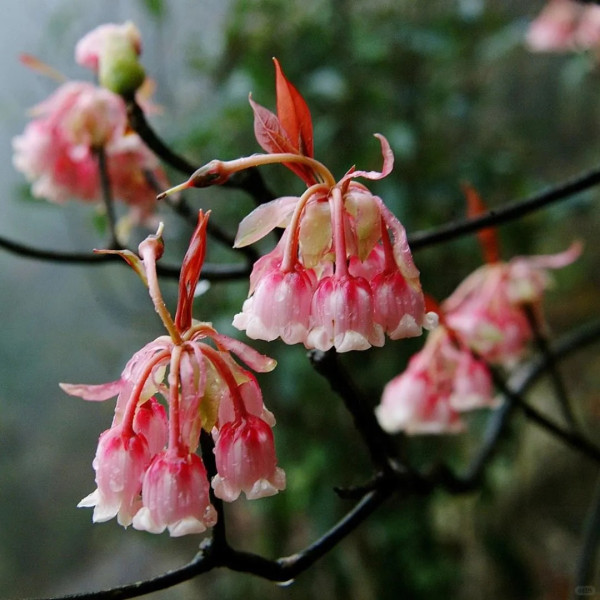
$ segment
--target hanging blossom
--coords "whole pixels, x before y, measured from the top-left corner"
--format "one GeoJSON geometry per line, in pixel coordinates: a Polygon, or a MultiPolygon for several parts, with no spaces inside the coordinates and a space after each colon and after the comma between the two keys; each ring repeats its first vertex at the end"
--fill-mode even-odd
{"type": "Polygon", "coordinates": [[[592,4],[586,6],[574,0],[549,0],[541,12],[534,20],[527,31],[526,40],[528,47],[532,50],[538,52],[563,52],[581,50],[600,50],[600,6],[592,4]]]}
{"type": "MultiPolygon", "coordinates": [[[[489,365],[511,366],[521,359],[533,337],[531,317],[543,327],[542,301],[544,292],[551,282],[547,269],[565,267],[579,256],[581,248],[578,242],[562,253],[547,256],[517,257],[507,262],[501,261],[499,243],[494,229],[484,229],[477,233],[486,263],[466,278],[438,310],[442,324],[428,336],[422,350],[412,357],[406,369],[385,386],[376,414],[382,428],[391,433],[403,431],[409,434],[425,434],[457,433],[465,430],[461,414],[474,409],[495,407],[492,380],[489,365]]],[[[467,184],[465,188],[469,217],[475,217],[485,211],[485,206],[475,190],[467,184]]]]}
{"type": "Polygon", "coordinates": [[[96,402],[117,396],[112,426],[101,435],[93,463],[97,488],[79,503],[79,507],[94,507],[93,522],[106,521],[116,516],[120,524],[157,534],[167,529],[171,536],[199,533],[216,523],[217,514],[210,502],[207,471],[197,451],[202,430],[213,434],[217,473],[212,480],[215,496],[231,502],[243,492],[249,500],[272,495],[285,488],[285,474],[277,465],[272,430],[275,420],[263,403],[261,391],[253,374],[238,364],[231,355],[236,354],[249,368],[265,373],[275,368],[275,361],[258,353],[243,343],[218,333],[212,325],[192,320],[192,304],[205,253],[205,239],[208,216],[200,211],[198,223],[182,265],[176,314],[173,320],[163,301],[156,274],[156,261],[163,253],[162,228],[139,245],[139,256],[127,250],[111,252],[121,255],[136,271],[148,287],[153,303],[168,333],[147,344],[129,360],[119,380],[101,385],[61,384],[62,389],[72,395],[96,402]]]}
{"type": "MultiPolygon", "coordinates": [[[[32,194],[60,204],[71,198],[94,203],[102,201],[102,192],[98,153],[103,152],[106,158],[106,168],[113,196],[130,207],[130,216],[133,223],[149,221],[156,207],[154,186],[149,182],[148,175],[161,187],[168,184],[166,176],[157,159],[137,135],[128,128],[126,105],[122,97],[105,88],[81,81],[68,81],[62,83],[49,97],[31,110],[33,118],[22,134],[13,139],[13,165],[33,183],[32,194]]],[[[32,57],[25,57],[25,62],[33,68],[60,78],[53,70],[32,57]]]]}
{"type": "MultiPolygon", "coordinates": [[[[565,267],[577,259],[581,252],[581,244],[576,242],[563,252],[553,255],[517,257],[505,262],[500,259],[499,243],[493,228],[478,232],[486,263],[468,276],[442,304],[445,322],[462,341],[467,346],[488,362],[509,367],[521,359],[533,337],[532,325],[525,309],[528,308],[536,323],[542,328],[544,322],[542,304],[544,291],[553,283],[548,270],[565,267]]],[[[474,217],[486,209],[475,190],[467,186],[466,191],[469,208],[468,215],[474,217]]]]}
{"type": "Polygon", "coordinates": [[[489,408],[495,405],[491,376],[487,365],[461,344],[449,329],[443,325],[439,326],[429,334],[422,350],[412,356],[405,371],[394,378],[385,386],[380,404],[375,410],[376,416],[382,428],[389,433],[403,431],[408,434],[438,434],[462,432],[466,428],[460,413],[480,408],[489,408]]]}
{"type": "Polygon", "coordinates": [[[324,165],[313,158],[313,129],[309,110],[302,96],[286,78],[276,60],[277,115],[249,99],[255,115],[254,128],[257,141],[268,154],[261,154],[226,162],[214,160],[194,173],[189,180],[162,195],[178,190],[224,183],[235,172],[252,167],[274,163],[284,164],[303,180],[308,189],[299,197],[283,197],[259,206],[240,223],[235,246],[242,247],[255,242],[277,227],[284,227],[284,232],[275,249],[256,262],[251,273],[249,296],[232,323],[251,338],[270,341],[279,338],[289,344],[303,343],[307,348],[343,352],[384,345],[386,333],[392,340],[420,335],[423,327],[430,328],[436,324],[436,315],[425,311],[418,270],[414,264],[404,228],[382,201],[355,178],[378,180],[389,174],[393,166],[393,155],[387,140],[378,133],[383,155],[382,172],[350,169],[338,182],[324,165]]]}

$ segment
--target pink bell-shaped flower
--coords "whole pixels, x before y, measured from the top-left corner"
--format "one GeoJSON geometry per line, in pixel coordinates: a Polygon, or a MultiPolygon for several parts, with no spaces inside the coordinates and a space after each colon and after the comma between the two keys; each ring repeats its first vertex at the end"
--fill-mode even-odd
{"type": "Polygon", "coordinates": [[[467,348],[461,347],[455,337],[443,326],[438,326],[428,337],[422,350],[412,357],[405,371],[390,381],[384,389],[380,405],[376,409],[376,415],[382,428],[391,433],[402,431],[408,434],[428,434],[457,433],[465,428],[459,413],[470,410],[495,406],[490,372],[486,365],[475,357],[467,348]]]}
{"type": "Polygon", "coordinates": [[[160,534],[167,528],[171,536],[176,537],[194,533],[201,533],[216,523],[217,514],[209,499],[209,485],[205,468],[200,458],[195,454],[182,454],[168,450],[156,456],[146,473],[143,480],[142,495],[143,505],[133,518],[134,528],[160,534]]]}
{"type": "Polygon", "coordinates": [[[152,398],[137,408],[133,423],[133,428],[136,433],[143,435],[147,441],[151,457],[164,450],[168,440],[168,421],[165,407],[158,402],[153,396],[152,398]]]}
{"type": "Polygon", "coordinates": [[[150,461],[150,453],[147,442],[143,435],[123,431],[122,427],[118,426],[106,431],[101,435],[93,465],[96,472],[96,479],[97,489],[79,502],[78,507],[94,507],[93,522],[104,522],[118,515],[118,522],[125,527],[131,524],[133,516],[137,511],[140,503],[139,499],[144,473],[150,461]]]}
{"type": "Polygon", "coordinates": [[[382,346],[384,342],[383,328],[373,320],[373,301],[371,288],[365,279],[349,276],[340,277],[333,275],[320,281],[312,300],[310,329],[306,342],[307,347],[325,351],[333,347],[339,352],[346,352],[352,350],[363,350],[373,346],[382,346]]]}
{"type": "Polygon", "coordinates": [[[234,317],[233,325],[239,329],[245,330],[249,338],[271,341],[279,337],[287,344],[304,343],[308,329],[312,295],[314,290],[316,277],[312,271],[306,269],[297,263],[295,268],[289,271],[284,271],[277,265],[261,277],[252,296],[245,301],[241,312],[234,317]]]}
{"type": "Polygon", "coordinates": [[[273,436],[270,426],[260,418],[248,413],[221,426],[219,430],[214,432],[216,465],[218,474],[213,478],[212,485],[216,496],[228,502],[235,501],[243,490],[248,499],[256,499],[276,494],[285,488],[286,480],[284,471],[277,466],[273,436]]]}

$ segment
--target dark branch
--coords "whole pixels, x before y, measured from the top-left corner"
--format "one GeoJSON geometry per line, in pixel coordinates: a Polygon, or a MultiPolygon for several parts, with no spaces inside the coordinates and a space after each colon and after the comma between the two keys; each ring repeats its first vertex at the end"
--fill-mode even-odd
{"type": "Polygon", "coordinates": [[[166,163],[183,174],[189,176],[196,170],[197,166],[193,164],[183,157],[172,151],[153,130],[147,121],[143,111],[134,99],[127,101],[127,112],[130,126],[153,152],[166,163]]]}
{"type": "MultiPolygon", "coordinates": [[[[119,256],[111,254],[97,254],[82,252],[74,252],[40,249],[29,246],[0,237],[0,247],[20,257],[65,264],[100,265],[115,262],[123,265],[127,264],[119,256]]],[[[201,278],[210,281],[227,281],[249,277],[250,265],[237,263],[225,264],[213,264],[207,263],[203,266],[201,278]]],[[[157,266],[158,275],[178,279],[180,271],[179,267],[159,264],[157,266]]]]}
{"type": "Polygon", "coordinates": [[[470,234],[487,227],[501,225],[520,218],[530,213],[545,207],[555,202],[561,201],[592,187],[600,184],[600,169],[595,169],[582,174],[563,184],[560,184],[526,199],[514,202],[472,219],[462,219],[454,221],[428,231],[418,232],[409,237],[409,243],[413,251],[422,248],[447,241],[470,234]]]}
{"type": "Polygon", "coordinates": [[[120,246],[116,231],[117,229],[117,223],[115,211],[114,202],[108,170],[106,155],[105,151],[103,147],[99,147],[95,151],[98,164],[99,177],[103,203],[106,211],[109,233],[109,248],[119,250],[120,246]]]}
{"type": "Polygon", "coordinates": [[[555,395],[564,418],[572,431],[577,431],[578,427],[565,384],[560,372],[557,362],[546,338],[540,327],[539,319],[536,314],[534,307],[526,304],[523,308],[533,333],[535,344],[543,357],[547,366],[545,370],[549,377],[554,389],[555,395]]]}

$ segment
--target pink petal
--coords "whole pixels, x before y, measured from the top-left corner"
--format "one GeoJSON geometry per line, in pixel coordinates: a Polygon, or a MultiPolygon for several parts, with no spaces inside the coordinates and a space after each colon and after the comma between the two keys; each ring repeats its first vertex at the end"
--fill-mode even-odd
{"type": "Polygon", "coordinates": [[[392,171],[394,163],[394,157],[390,146],[386,138],[380,134],[374,134],[379,140],[381,144],[383,157],[383,163],[381,172],[375,171],[361,171],[352,170],[347,173],[338,184],[339,185],[348,180],[360,177],[366,178],[372,180],[376,180],[384,178],[392,171]]]}
{"type": "Polygon", "coordinates": [[[80,397],[89,401],[103,401],[118,395],[123,386],[124,382],[121,378],[119,380],[103,384],[92,385],[80,384],[59,383],[59,385],[63,391],[70,395],[80,397]]]}
{"type": "Polygon", "coordinates": [[[219,346],[235,354],[249,367],[255,371],[260,372],[269,372],[273,370],[277,364],[276,360],[260,353],[244,343],[228,336],[216,333],[210,335],[219,346]]]}
{"type": "Polygon", "coordinates": [[[243,247],[253,243],[265,236],[276,227],[284,227],[293,211],[299,197],[282,197],[259,206],[244,218],[239,225],[234,245],[237,248],[243,247]]]}

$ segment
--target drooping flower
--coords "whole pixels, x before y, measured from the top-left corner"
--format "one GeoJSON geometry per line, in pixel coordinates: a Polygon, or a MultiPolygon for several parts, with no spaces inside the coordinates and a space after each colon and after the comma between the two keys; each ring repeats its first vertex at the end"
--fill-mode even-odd
{"type": "MultiPolygon", "coordinates": [[[[156,274],[156,262],[163,252],[162,225],[157,235],[149,237],[139,245],[139,256],[127,251],[115,251],[131,265],[148,287],[155,307],[169,334],[158,338],[147,344],[129,360],[118,381],[99,385],[60,384],[67,393],[97,402],[117,396],[114,418],[110,429],[101,436],[94,464],[97,488],[79,506],[94,507],[94,521],[107,520],[118,514],[120,524],[158,533],[168,529],[171,536],[201,532],[215,523],[216,513],[209,501],[209,482],[201,458],[196,454],[202,429],[217,439],[227,439],[231,430],[239,429],[239,423],[250,423],[253,434],[241,436],[248,444],[234,443],[235,448],[226,461],[217,460],[216,488],[236,486],[241,481],[248,497],[254,499],[285,488],[283,472],[276,465],[271,428],[274,424],[274,417],[264,406],[260,389],[254,375],[234,360],[233,353],[254,371],[266,372],[274,369],[275,361],[258,353],[243,343],[218,333],[209,323],[196,322],[192,318],[193,298],[204,258],[207,216],[200,211],[198,223],[182,265],[176,314],[174,320],[163,302],[156,274]],[[244,462],[234,469],[231,461],[243,446],[244,462]],[[255,489],[245,486],[251,480],[255,489]]],[[[233,493],[223,495],[224,500],[233,500],[233,493]]]]}
{"type": "Polygon", "coordinates": [[[521,358],[533,336],[531,326],[524,309],[527,304],[538,316],[536,320],[542,323],[541,304],[543,293],[551,282],[547,269],[558,269],[570,264],[580,255],[581,246],[575,242],[568,250],[555,255],[524,257],[516,257],[507,262],[500,262],[484,265],[468,276],[442,305],[447,325],[471,348],[488,362],[510,366],[521,358]]]}
{"type": "Polygon", "coordinates": [[[527,32],[526,41],[529,48],[537,52],[561,52],[583,50],[600,50],[600,7],[593,4],[586,6],[574,0],[549,0],[540,13],[532,22],[527,32]]]}
{"type": "Polygon", "coordinates": [[[196,533],[201,533],[216,523],[217,514],[209,499],[209,484],[205,467],[199,456],[193,453],[181,454],[167,450],[155,456],[151,464],[145,472],[142,490],[143,505],[133,518],[134,528],[152,533],[161,533],[168,528],[170,535],[174,537],[196,533]]]}
{"type": "Polygon", "coordinates": [[[285,488],[285,474],[281,468],[277,467],[272,429],[265,421],[256,416],[248,414],[226,423],[220,430],[215,430],[215,455],[218,474],[211,482],[216,496],[227,501],[234,501],[243,491],[249,500],[273,495],[285,488]]]}
{"type": "MultiPolygon", "coordinates": [[[[543,293],[552,281],[547,270],[561,268],[570,264],[578,257],[582,246],[577,242],[564,252],[555,255],[522,257],[516,257],[507,262],[500,259],[500,249],[495,230],[485,229],[477,233],[486,263],[467,277],[441,305],[445,323],[464,344],[490,363],[511,366],[521,358],[533,336],[530,318],[534,317],[538,325],[543,325],[542,306],[543,293]],[[531,316],[527,316],[526,307],[531,311],[531,316]]],[[[469,186],[465,186],[469,217],[474,217],[485,211],[485,206],[476,191],[469,186]]]]}
{"type": "Polygon", "coordinates": [[[130,206],[135,221],[144,221],[153,213],[156,205],[154,189],[147,180],[146,172],[150,172],[159,184],[166,183],[166,177],[156,158],[137,135],[128,131],[126,109],[123,99],[107,90],[86,82],[71,81],[63,84],[46,100],[33,108],[34,120],[27,125],[23,134],[13,139],[13,163],[32,183],[33,195],[60,203],[72,198],[95,203],[102,200],[98,153],[101,148],[106,157],[107,171],[114,197],[130,206]]]}
{"type": "Polygon", "coordinates": [[[96,472],[97,489],[79,502],[78,507],[94,507],[93,522],[104,522],[118,515],[118,522],[125,527],[131,524],[133,516],[139,508],[139,499],[144,473],[150,461],[150,453],[147,441],[143,434],[137,434],[129,427],[115,426],[101,434],[93,465],[96,472]]]}
{"type": "Polygon", "coordinates": [[[338,182],[325,166],[313,158],[313,129],[309,110],[304,99],[284,75],[276,60],[277,115],[251,100],[257,141],[267,153],[225,162],[214,160],[194,173],[188,181],[166,192],[223,183],[235,172],[254,166],[273,163],[283,164],[301,178],[308,187],[301,197],[283,197],[259,206],[240,223],[235,245],[241,247],[256,242],[278,226],[285,229],[282,239],[273,252],[257,261],[253,269],[249,294],[240,314],[234,316],[234,324],[251,338],[269,340],[280,338],[287,343],[302,343],[307,347],[342,352],[384,345],[385,334],[394,339],[419,335],[423,327],[430,328],[436,324],[436,315],[425,311],[418,270],[413,261],[404,228],[383,202],[355,179],[377,180],[387,176],[393,168],[393,155],[387,140],[377,133],[383,156],[382,172],[349,170],[338,182]]]}
{"type": "Polygon", "coordinates": [[[494,406],[492,381],[489,371],[485,363],[473,356],[469,349],[461,346],[445,326],[441,325],[429,334],[423,349],[411,358],[405,371],[394,378],[385,386],[380,403],[375,412],[382,429],[390,433],[402,431],[408,434],[430,434],[457,433],[465,430],[460,412],[494,406]]]}

